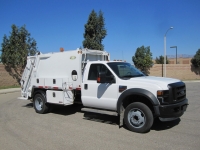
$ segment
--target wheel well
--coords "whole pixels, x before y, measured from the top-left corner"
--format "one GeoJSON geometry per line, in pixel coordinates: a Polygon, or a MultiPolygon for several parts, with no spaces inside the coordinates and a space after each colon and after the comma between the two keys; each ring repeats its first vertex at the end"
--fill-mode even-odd
{"type": "Polygon", "coordinates": [[[40,94],[45,94],[46,96],[46,89],[34,88],[32,93],[32,97],[33,99],[35,95],[39,93],[40,94]]]}
{"type": "Polygon", "coordinates": [[[139,102],[143,103],[149,107],[153,114],[154,114],[154,109],[152,104],[150,100],[144,96],[138,95],[131,95],[127,96],[127,97],[123,99],[122,104],[124,108],[124,109],[130,104],[135,102],[139,102]]]}

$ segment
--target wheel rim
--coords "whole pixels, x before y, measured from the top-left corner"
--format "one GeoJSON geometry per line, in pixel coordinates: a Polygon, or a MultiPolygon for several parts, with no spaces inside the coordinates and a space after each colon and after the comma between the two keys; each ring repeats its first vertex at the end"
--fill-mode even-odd
{"type": "Polygon", "coordinates": [[[128,118],[129,124],[133,126],[135,128],[139,128],[143,127],[146,121],[146,118],[144,113],[140,109],[135,108],[131,109],[128,113],[128,118]]]}
{"type": "Polygon", "coordinates": [[[43,102],[41,98],[37,97],[35,100],[35,106],[37,110],[41,111],[43,107],[43,102]]]}

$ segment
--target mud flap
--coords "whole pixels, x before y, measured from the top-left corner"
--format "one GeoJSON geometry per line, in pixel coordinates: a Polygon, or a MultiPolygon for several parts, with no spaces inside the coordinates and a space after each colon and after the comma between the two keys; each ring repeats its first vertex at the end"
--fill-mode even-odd
{"type": "Polygon", "coordinates": [[[119,121],[119,128],[123,126],[124,114],[125,109],[124,108],[122,104],[121,103],[120,110],[119,118],[120,116],[119,121]]]}

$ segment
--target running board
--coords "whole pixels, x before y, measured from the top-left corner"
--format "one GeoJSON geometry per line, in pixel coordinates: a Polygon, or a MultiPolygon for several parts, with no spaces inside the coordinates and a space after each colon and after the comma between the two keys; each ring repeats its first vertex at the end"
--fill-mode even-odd
{"type": "Polygon", "coordinates": [[[91,108],[82,108],[81,111],[90,112],[102,114],[110,115],[114,116],[118,116],[118,113],[116,112],[104,110],[95,109],[91,108]]]}

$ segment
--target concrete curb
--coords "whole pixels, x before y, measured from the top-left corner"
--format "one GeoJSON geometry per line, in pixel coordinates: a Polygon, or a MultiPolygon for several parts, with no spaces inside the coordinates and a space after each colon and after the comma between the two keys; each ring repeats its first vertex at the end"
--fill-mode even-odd
{"type": "Polygon", "coordinates": [[[0,90],[0,94],[5,94],[9,93],[20,92],[21,90],[21,88],[11,88],[9,89],[2,89],[0,90]]]}

